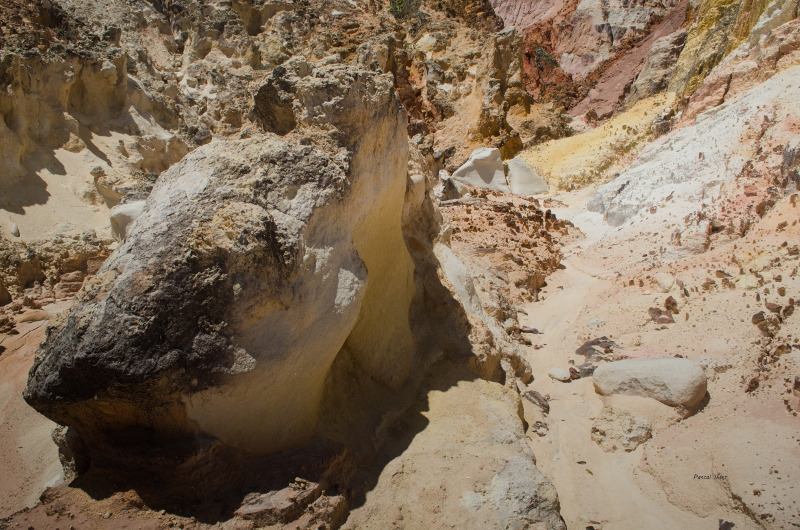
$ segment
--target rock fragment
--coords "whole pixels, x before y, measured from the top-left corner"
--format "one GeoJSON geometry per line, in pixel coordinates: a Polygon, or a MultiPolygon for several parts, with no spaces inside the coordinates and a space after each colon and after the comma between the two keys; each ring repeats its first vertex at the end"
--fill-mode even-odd
{"type": "Polygon", "coordinates": [[[570,370],[562,368],[553,368],[547,373],[550,377],[558,381],[564,382],[568,382],[572,380],[572,378],[570,370]]]}

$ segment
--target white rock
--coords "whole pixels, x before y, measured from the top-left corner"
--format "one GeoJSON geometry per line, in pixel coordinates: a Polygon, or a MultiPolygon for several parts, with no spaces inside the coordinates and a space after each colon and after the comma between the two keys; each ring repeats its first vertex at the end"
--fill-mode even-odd
{"type": "Polygon", "coordinates": [[[530,196],[548,192],[549,188],[545,181],[538,175],[534,169],[530,166],[521,158],[517,156],[508,162],[508,181],[512,193],[524,196],[530,196]]]}
{"type": "Polygon", "coordinates": [[[499,149],[493,148],[477,148],[470,156],[469,160],[457,170],[453,174],[453,179],[474,186],[507,193],[511,191],[507,184],[499,149]]]}
{"type": "Polygon", "coordinates": [[[112,233],[113,237],[121,241],[125,240],[128,228],[131,223],[143,213],[146,201],[140,200],[126,203],[120,204],[111,209],[110,214],[110,218],[112,233]]]}
{"type": "Polygon", "coordinates": [[[660,290],[664,293],[668,293],[671,289],[675,282],[675,278],[671,275],[667,273],[658,273],[654,275],[654,279],[660,290]]]}
{"type": "Polygon", "coordinates": [[[15,237],[20,237],[20,232],[19,228],[16,224],[12,224],[11,229],[11,235],[15,237]]]}
{"type": "Polygon", "coordinates": [[[599,366],[593,373],[595,390],[601,395],[622,394],[650,397],[671,406],[691,406],[696,404],[705,396],[707,383],[703,369],[691,360],[679,358],[663,358],[661,359],[628,359],[609,363],[599,366]]]}
{"type": "Polygon", "coordinates": [[[566,382],[571,381],[571,375],[569,369],[559,368],[554,368],[549,371],[548,375],[552,378],[559,381],[566,382]]]}
{"type": "Polygon", "coordinates": [[[744,275],[740,275],[736,280],[736,285],[741,288],[747,290],[751,290],[759,288],[759,280],[755,275],[751,274],[746,274],[744,275]]]}

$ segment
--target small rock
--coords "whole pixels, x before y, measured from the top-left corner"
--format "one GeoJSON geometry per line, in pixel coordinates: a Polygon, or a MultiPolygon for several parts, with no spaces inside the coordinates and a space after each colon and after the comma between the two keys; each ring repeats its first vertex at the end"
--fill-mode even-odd
{"type": "Polygon", "coordinates": [[[537,334],[541,334],[541,333],[538,329],[529,327],[527,326],[523,326],[520,328],[520,332],[523,333],[537,334]]]}
{"type": "Polygon", "coordinates": [[[11,229],[11,235],[15,237],[20,237],[20,232],[19,228],[16,224],[12,224],[11,229]]]}
{"type": "Polygon", "coordinates": [[[600,327],[606,324],[606,320],[599,318],[595,318],[586,323],[586,327],[591,329],[595,329],[600,327]]]}
{"type": "Polygon", "coordinates": [[[765,307],[770,311],[777,314],[780,314],[781,310],[783,309],[781,305],[771,302],[767,302],[766,304],[765,302],[765,307]]]}
{"type": "Polygon", "coordinates": [[[742,275],[737,278],[736,283],[740,288],[747,290],[751,290],[759,288],[759,283],[758,279],[755,275],[751,274],[745,274],[747,275],[742,275]]]}
{"type": "Polygon", "coordinates": [[[535,391],[527,391],[522,395],[532,403],[538,406],[545,414],[549,413],[550,409],[549,404],[545,396],[542,396],[539,392],[535,391]]]}
{"type": "Polygon", "coordinates": [[[511,192],[506,181],[504,169],[499,149],[493,148],[481,147],[474,150],[468,161],[452,174],[452,178],[458,181],[477,187],[490,189],[506,193],[511,192]]]}
{"type": "Polygon", "coordinates": [[[677,302],[675,298],[671,296],[670,296],[665,300],[664,305],[664,307],[669,311],[673,313],[677,313],[678,311],[678,306],[677,302]]]}
{"type": "Polygon", "coordinates": [[[661,292],[666,293],[670,291],[675,282],[675,280],[673,276],[667,273],[658,273],[654,275],[654,279],[659,288],[661,292]]]}
{"type": "Polygon", "coordinates": [[[556,380],[564,382],[568,382],[572,380],[571,374],[570,370],[561,368],[554,368],[549,371],[548,375],[552,378],[556,380]]]}
{"type": "Polygon", "coordinates": [[[761,322],[765,320],[765,315],[763,311],[760,311],[752,316],[751,320],[752,324],[757,325],[761,322]]]}

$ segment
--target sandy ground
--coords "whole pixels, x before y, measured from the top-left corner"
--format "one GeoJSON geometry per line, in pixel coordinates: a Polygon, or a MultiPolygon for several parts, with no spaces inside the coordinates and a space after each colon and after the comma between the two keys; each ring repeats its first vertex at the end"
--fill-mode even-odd
{"type": "MultiPolygon", "coordinates": [[[[50,436],[55,424],[29,407],[22,398],[22,392],[25,386],[36,348],[44,336],[47,321],[21,322],[17,327],[19,335],[0,335],[0,347],[4,348],[0,357],[0,435],[0,467],[3,477],[0,483],[0,518],[22,509],[36,504],[46,485],[52,485],[61,479],[61,468],[56,447],[50,436]]],[[[69,303],[62,302],[44,307],[47,311],[53,314],[68,307],[69,303]]]]}
{"type": "Polygon", "coordinates": [[[20,232],[20,238],[25,241],[46,239],[57,233],[79,233],[93,228],[101,238],[110,238],[109,209],[94,198],[94,183],[89,172],[100,160],[88,149],[76,154],[60,148],[54,154],[49,164],[43,170],[24,176],[22,180],[7,184],[0,183],[0,190],[4,196],[0,201],[0,233],[10,240],[15,240],[10,228],[15,224],[20,232]]]}
{"type": "Polygon", "coordinates": [[[787,198],[745,238],[680,262],[663,263],[641,258],[650,250],[646,236],[631,242],[623,249],[605,244],[603,225],[581,209],[592,190],[554,197],[554,212],[585,230],[587,238],[565,248],[564,268],[550,276],[541,301],[527,306],[519,321],[544,332],[531,337],[534,343],[527,354],[537,377],[529,388],[550,396],[550,412],[545,415],[534,405],[525,401],[526,420],[532,424],[538,421],[547,424],[528,436],[539,466],[558,488],[563,516],[569,528],[713,528],[728,521],[738,528],[785,528],[800,525],[800,421],[796,414],[800,400],[791,387],[795,375],[800,375],[800,345],[764,361],[765,352],[773,354],[779,344],[795,344],[800,327],[797,315],[787,317],[774,340],[768,341],[751,322],[752,314],[764,309],[764,300],[781,303],[798,294],[797,261],[780,244],[800,241],[792,221],[798,213],[787,198]],[[546,376],[553,367],[566,368],[585,359],[574,351],[586,341],[606,335],[618,344],[614,354],[650,357],[671,357],[677,354],[699,362],[703,357],[718,369],[707,369],[709,400],[702,409],[684,419],[680,412],[650,399],[619,396],[605,398],[595,393],[590,376],[564,384],[546,376]],[[654,437],[633,451],[606,452],[590,438],[592,424],[605,404],[651,421],[654,437]],[[781,278],[756,289],[723,286],[717,270],[737,276],[740,265],[731,261],[737,253],[761,257],[761,263],[772,263],[773,269],[761,273],[766,279],[781,278]],[[680,302],[675,324],[658,326],[649,318],[648,307],[660,307],[670,294],[680,302]],[[658,272],[669,272],[684,283],[690,296],[685,296],[677,283],[666,293],[653,280],[658,272]],[[747,383],[754,377],[760,380],[757,391],[746,393],[747,383]],[[711,276],[717,286],[700,287],[711,276]],[[789,228],[777,229],[782,220],[789,220],[789,228]]]}

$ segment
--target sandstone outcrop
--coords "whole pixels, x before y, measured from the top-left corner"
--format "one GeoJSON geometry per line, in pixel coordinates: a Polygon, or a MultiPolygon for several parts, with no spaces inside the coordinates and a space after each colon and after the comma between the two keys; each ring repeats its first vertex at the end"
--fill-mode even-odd
{"type": "Polygon", "coordinates": [[[628,359],[604,364],[594,369],[593,378],[596,391],[601,395],[621,394],[650,397],[668,405],[691,407],[700,402],[706,394],[706,376],[701,367],[688,359],[667,358],[663,359],[628,359]]]}
{"type": "Polygon", "coordinates": [[[366,496],[364,504],[353,511],[344,528],[388,528],[397,520],[411,527],[441,527],[450,526],[492,528],[524,527],[562,529],[566,527],[558,514],[558,500],[554,487],[536,468],[519,421],[521,406],[517,392],[485,380],[463,381],[453,387],[445,374],[436,374],[433,391],[402,419],[409,432],[394,432],[388,448],[405,447],[403,453],[390,461],[366,496]],[[416,435],[412,434],[429,422],[431,426],[416,435]],[[431,487],[419,488],[420,482],[431,487]]]}
{"type": "MultiPolygon", "coordinates": [[[[434,179],[429,158],[407,142],[405,113],[395,98],[391,76],[356,66],[297,61],[272,75],[258,93],[281,94],[279,99],[255,97],[254,110],[266,132],[238,140],[216,140],[193,151],[160,177],[136,221],[126,226],[124,241],[86,286],[74,308],[51,329],[36,358],[25,397],[30,404],[68,429],[62,453],[72,455],[76,471],[111,469],[133,483],[143,470],[152,477],[170,476],[156,486],[161,495],[197,502],[221,488],[246,488],[258,473],[236,478],[248,459],[263,454],[250,468],[270,466],[277,452],[295,451],[322,469],[301,505],[315,503],[320,491],[347,486],[354,456],[363,459],[380,447],[388,426],[414,397],[426,368],[433,362],[454,362],[489,380],[513,388],[517,380],[531,381],[531,369],[480,305],[460,294],[472,280],[451,274],[459,260],[432,249],[441,222],[431,200],[434,179]],[[191,476],[214,471],[216,478],[201,491],[191,491],[191,476]],[[180,454],[164,467],[165,453],[180,445],[180,454]]],[[[272,522],[274,501],[284,494],[272,492],[250,496],[238,516],[272,522]]],[[[554,493],[550,489],[540,505],[515,505],[510,511],[523,517],[539,509],[543,517],[557,517],[554,493]]],[[[543,488],[551,488],[528,459],[524,475],[543,488]]],[[[340,501],[326,494],[324,502],[339,514],[340,501]]]]}

